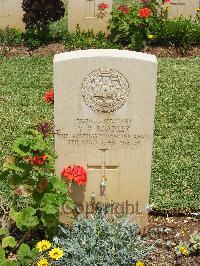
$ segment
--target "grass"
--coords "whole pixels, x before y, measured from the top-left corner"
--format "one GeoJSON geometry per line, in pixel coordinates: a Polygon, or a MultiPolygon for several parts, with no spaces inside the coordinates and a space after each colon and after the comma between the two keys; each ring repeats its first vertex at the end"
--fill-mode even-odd
{"type": "MultiPolygon", "coordinates": [[[[200,184],[198,174],[198,166],[200,155],[198,149],[198,115],[198,87],[200,83],[200,58],[186,58],[182,59],[159,59],[158,87],[155,128],[155,135],[153,160],[151,200],[158,208],[186,208],[195,209],[199,208],[199,199],[200,184]]],[[[0,137],[0,161],[2,162],[5,157],[9,155],[12,142],[16,137],[21,136],[26,128],[37,120],[53,119],[53,110],[51,105],[44,103],[43,98],[44,92],[51,88],[53,75],[52,62],[52,57],[21,57],[10,59],[4,57],[0,57],[0,128],[1,132],[0,137]]],[[[5,199],[9,200],[9,191],[5,182],[0,186],[5,199]]]]}

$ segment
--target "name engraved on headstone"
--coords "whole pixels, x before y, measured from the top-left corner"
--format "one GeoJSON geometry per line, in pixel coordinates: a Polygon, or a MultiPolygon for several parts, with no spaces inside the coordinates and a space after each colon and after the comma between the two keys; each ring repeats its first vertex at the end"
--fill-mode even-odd
{"type": "Polygon", "coordinates": [[[73,132],[67,132],[63,129],[56,129],[55,132],[58,136],[69,144],[74,145],[82,145],[80,144],[89,145],[95,145],[99,146],[106,145],[119,145],[130,146],[134,147],[142,142],[148,135],[142,134],[131,134],[131,130],[133,127],[132,120],[123,118],[117,119],[111,119],[97,120],[77,118],[75,122],[75,126],[73,132]]]}

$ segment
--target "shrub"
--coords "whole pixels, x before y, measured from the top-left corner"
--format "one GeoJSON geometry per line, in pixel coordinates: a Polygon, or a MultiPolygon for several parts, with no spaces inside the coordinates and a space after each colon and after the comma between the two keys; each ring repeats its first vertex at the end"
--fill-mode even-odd
{"type": "Polygon", "coordinates": [[[158,44],[170,46],[168,45],[174,45],[178,47],[187,48],[193,44],[198,44],[200,41],[200,22],[196,20],[179,17],[181,18],[173,19],[166,19],[160,20],[160,22],[155,25],[150,30],[154,37],[154,42],[158,44]]]}
{"type": "Polygon", "coordinates": [[[36,27],[38,31],[44,31],[50,21],[55,21],[59,20],[63,15],[64,17],[64,5],[62,1],[60,0],[23,0],[22,4],[22,8],[25,13],[23,17],[23,20],[26,26],[26,29],[32,28],[36,27]]]}
{"type": "Polygon", "coordinates": [[[110,35],[110,39],[115,43],[120,43],[125,46],[128,46],[129,48],[138,50],[144,46],[148,35],[149,27],[153,25],[157,22],[157,17],[158,1],[154,0],[147,1],[129,0],[124,1],[118,0],[114,5],[111,13],[112,17],[109,22],[110,35]]]}
{"type": "Polygon", "coordinates": [[[67,192],[68,187],[66,183],[54,175],[54,161],[55,157],[50,149],[47,140],[43,138],[42,134],[35,130],[30,130],[22,137],[16,140],[13,145],[13,156],[7,158],[7,159],[3,166],[4,172],[1,178],[2,180],[7,179],[14,197],[13,203],[9,213],[11,219],[22,232],[26,232],[41,226],[45,229],[46,235],[52,238],[57,231],[59,219],[59,208],[65,204],[69,207],[73,208],[73,203],[70,197],[68,197],[67,192]],[[18,207],[16,201],[18,197],[30,197],[30,202],[20,210],[18,207]]]}
{"type": "Polygon", "coordinates": [[[25,13],[24,12],[23,20],[26,26],[27,36],[27,40],[28,44],[32,47],[36,47],[40,45],[40,41],[46,43],[49,39],[49,30],[48,26],[50,22],[56,21],[60,19],[64,14],[65,11],[63,2],[60,0],[23,0],[22,4],[22,8],[25,13]],[[33,41],[36,40],[36,42],[33,41]]]}
{"type": "Polygon", "coordinates": [[[18,30],[11,28],[7,28],[3,30],[0,30],[0,45],[10,46],[13,45],[19,45],[23,44],[24,40],[24,34],[18,30]]]}
{"type": "Polygon", "coordinates": [[[85,31],[81,32],[79,27],[78,26],[75,33],[69,33],[69,31],[63,39],[63,42],[69,50],[80,49],[96,48],[98,49],[102,48],[106,49],[113,48],[119,48],[121,47],[120,44],[116,44],[111,41],[108,39],[106,37],[104,33],[100,32],[95,35],[92,31],[85,31]]]}
{"type": "Polygon", "coordinates": [[[55,41],[62,41],[68,33],[67,28],[67,17],[66,15],[63,17],[58,21],[50,23],[49,27],[50,33],[50,37],[55,41]]]}
{"type": "Polygon", "coordinates": [[[49,35],[47,30],[46,33],[43,34],[42,32],[38,32],[37,29],[33,28],[31,28],[27,30],[26,29],[25,40],[26,45],[27,45],[32,49],[38,48],[38,47],[43,45],[43,44],[47,43],[47,40],[49,40],[49,35]]]}
{"type": "Polygon", "coordinates": [[[133,265],[134,262],[144,260],[144,258],[150,254],[152,250],[152,246],[145,246],[142,242],[138,234],[138,228],[136,224],[130,223],[124,218],[110,219],[105,214],[97,214],[89,220],[80,215],[71,228],[61,227],[61,232],[59,237],[54,238],[54,242],[60,246],[64,252],[63,259],[55,265],[74,265],[78,266],[97,265],[133,265]]]}

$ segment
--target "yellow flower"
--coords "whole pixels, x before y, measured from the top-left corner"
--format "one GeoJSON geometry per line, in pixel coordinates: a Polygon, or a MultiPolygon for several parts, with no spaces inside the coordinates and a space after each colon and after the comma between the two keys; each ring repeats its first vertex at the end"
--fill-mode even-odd
{"type": "Polygon", "coordinates": [[[200,12],[200,6],[198,9],[197,7],[197,12],[200,12]]]}
{"type": "Polygon", "coordinates": [[[137,261],[136,264],[136,266],[144,266],[145,265],[144,262],[141,261],[137,261]]]}
{"type": "Polygon", "coordinates": [[[57,260],[58,260],[62,257],[64,252],[59,248],[53,248],[53,249],[49,251],[49,255],[52,259],[57,260]]]}
{"type": "Polygon", "coordinates": [[[49,241],[43,240],[39,242],[38,242],[36,246],[36,248],[40,251],[38,252],[43,252],[47,250],[51,247],[51,243],[49,241]]]}
{"type": "Polygon", "coordinates": [[[151,34],[149,34],[148,37],[148,39],[153,39],[155,37],[151,34]]]}
{"type": "Polygon", "coordinates": [[[186,255],[190,254],[189,253],[188,249],[184,246],[180,246],[179,251],[182,253],[180,254],[186,255]]]}
{"type": "Polygon", "coordinates": [[[37,264],[37,266],[49,266],[49,264],[47,260],[48,259],[43,258],[39,260],[37,264]]]}

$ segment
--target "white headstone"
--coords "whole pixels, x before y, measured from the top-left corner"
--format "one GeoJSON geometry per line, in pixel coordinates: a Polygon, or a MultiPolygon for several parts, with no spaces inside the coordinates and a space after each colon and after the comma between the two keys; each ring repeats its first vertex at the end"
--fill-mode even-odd
{"type": "Polygon", "coordinates": [[[197,12],[197,9],[200,5],[200,1],[198,0],[171,0],[171,1],[169,5],[169,17],[172,18],[176,18],[181,16],[185,17],[189,17],[192,16],[192,17],[196,16],[197,12]]]}
{"type": "Polygon", "coordinates": [[[22,20],[23,16],[23,11],[21,6],[22,4],[22,0],[1,0],[0,3],[0,29],[5,29],[6,27],[15,28],[20,30],[24,30],[25,28],[25,26],[22,20]]]}
{"type": "Polygon", "coordinates": [[[68,0],[68,30],[73,33],[76,29],[76,28],[78,24],[80,28],[82,30],[93,30],[94,34],[100,31],[105,32],[107,32],[107,24],[108,20],[110,17],[110,13],[112,9],[112,0],[75,0],[77,1],[72,0],[68,0]],[[106,15],[101,18],[99,17],[100,11],[98,7],[100,3],[104,3],[108,5],[108,7],[101,11],[106,12],[106,15]]]}
{"type": "Polygon", "coordinates": [[[114,212],[119,213],[120,209],[128,214],[133,214],[139,221],[140,225],[145,226],[147,222],[147,212],[146,207],[149,200],[152,153],[157,73],[157,61],[155,56],[130,51],[110,50],[86,50],[65,53],[56,55],[54,59],[55,118],[55,147],[58,158],[56,162],[56,172],[60,176],[63,167],[72,164],[82,165],[88,172],[88,181],[85,187],[74,185],[72,189],[72,196],[76,203],[85,205],[95,198],[95,202],[115,202],[114,212]],[[136,215],[139,211],[140,215],[136,215]]]}

